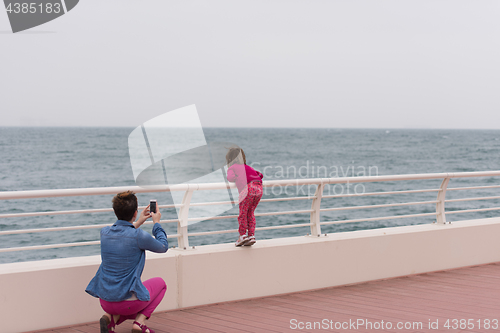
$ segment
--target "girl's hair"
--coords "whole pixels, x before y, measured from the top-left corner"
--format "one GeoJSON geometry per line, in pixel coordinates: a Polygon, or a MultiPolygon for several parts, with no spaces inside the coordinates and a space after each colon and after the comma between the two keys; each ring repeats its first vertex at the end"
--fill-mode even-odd
{"type": "Polygon", "coordinates": [[[246,166],[246,158],[244,152],[241,148],[230,148],[227,154],[226,155],[226,160],[228,167],[236,163],[237,164],[245,164],[246,166]]]}
{"type": "Polygon", "coordinates": [[[113,209],[118,219],[126,221],[131,221],[134,215],[138,208],[138,203],[137,198],[132,190],[126,192],[118,193],[112,200],[113,205],[113,209]]]}

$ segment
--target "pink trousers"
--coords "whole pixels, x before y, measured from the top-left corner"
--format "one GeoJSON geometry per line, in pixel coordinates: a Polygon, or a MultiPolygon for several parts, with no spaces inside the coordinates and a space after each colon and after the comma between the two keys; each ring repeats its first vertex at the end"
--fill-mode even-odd
{"type": "Polygon", "coordinates": [[[239,215],[238,219],[239,227],[239,234],[244,235],[248,232],[248,236],[254,236],[255,232],[256,222],[254,212],[263,195],[263,188],[261,182],[249,182],[239,195],[239,215]]]}
{"type": "Polygon", "coordinates": [[[148,290],[150,294],[150,301],[143,301],[137,300],[131,301],[109,302],[100,299],[101,306],[106,313],[113,315],[120,315],[117,325],[128,319],[135,319],[138,314],[144,314],[148,319],[164,297],[167,287],[163,279],[159,277],[155,277],[143,282],[143,284],[148,290]]]}

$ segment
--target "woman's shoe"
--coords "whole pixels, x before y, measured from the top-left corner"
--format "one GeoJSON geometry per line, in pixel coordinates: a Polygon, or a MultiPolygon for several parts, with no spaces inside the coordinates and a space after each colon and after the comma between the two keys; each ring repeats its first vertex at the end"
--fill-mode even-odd
{"type": "Polygon", "coordinates": [[[115,324],[114,319],[112,314],[110,319],[105,315],[103,315],[100,319],[100,333],[114,333],[115,324]]]}
{"type": "Polygon", "coordinates": [[[149,328],[144,324],[141,325],[139,322],[135,321],[134,321],[133,325],[134,324],[140,327],[141,329],[142,330],[132,329],[132,333],[146,333],[149,329],[149,333],[155,333],[155,331],[149,328]]]}
{"type": "Polygon", "coordinates": [[[236,247],[239,247],[245,245],[248,241],[248,239],[246,235],[241,235],[238,239],[235,244],[236,247]]]}
{"type": "Polygon", "coordinates": [[[244,246],[250,246],[256,243],[256,240],[254,236],[250,236],[249,235],[248,240],[244,246]]]}

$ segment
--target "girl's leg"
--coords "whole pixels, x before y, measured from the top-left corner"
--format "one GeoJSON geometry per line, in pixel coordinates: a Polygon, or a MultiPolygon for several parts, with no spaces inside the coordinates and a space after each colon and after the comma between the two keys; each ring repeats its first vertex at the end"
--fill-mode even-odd
{"type": "Polygon", "coordinates": [[[247,219],[248,221],[248,237],[253,236],[255,235],[256,221],[254,213],[256,206],[249,207],[247,219]]]}
{"type": "Polygon", "coordinates": [[[262,185],[254,182],[255,183],[250,183],[249,195],[252,199],[249,206],[247,217],[248,229],[248,236],[254,236],[255,233],[256,221],[254,213],[255,210],[262,197],[263,193],[262,185]]]}
{"type": "Polygon", "coordinates": [[[252,198],[249,192],[249,186],[247,185],[244,190],[240,193],[239,198],[239,215],[238,219],[239,227],[239,232],[240,236],[246,235],[248,227],[248,219],[247,221],[248,212],[250,205],[252,201],[252,198]]]}

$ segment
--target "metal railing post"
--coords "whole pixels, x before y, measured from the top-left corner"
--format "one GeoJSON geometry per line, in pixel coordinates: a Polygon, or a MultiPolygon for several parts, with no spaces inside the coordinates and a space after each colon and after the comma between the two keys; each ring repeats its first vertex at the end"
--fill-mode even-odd
{"type": "Polygon", "coordinates": [[[436,207],[436,222],[439,224],[445,224],[446,222],[445,209],[445,202],[446,192],[450,179],[450,177],[446,177],[442,182],[438,193],[436,207]]]}
{"type": "Polygon", "coordinates": [[[311,212],[310,216],[311,228],[311,235],[314,236],[318,236],[318,238],[321,234],[320,215],[320,209],[321,201],[323,193],[324,185],[322,180],[318,185],[315,193],[315,197],[312,202],[311,207],[312,212],[311,212]]]}
{"type": "Polygon", "coordinates": [[[186,249],[189,247],[188,230],[188,219],[190,204],[194,189],[190,187],[186,191],[183,198],[181,207],[179,211],[179,221],[177,224],[177,231],[179,235],[178,242],[178,246],[182,249],[186,249]]]}

